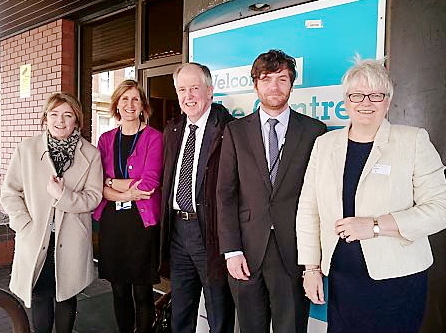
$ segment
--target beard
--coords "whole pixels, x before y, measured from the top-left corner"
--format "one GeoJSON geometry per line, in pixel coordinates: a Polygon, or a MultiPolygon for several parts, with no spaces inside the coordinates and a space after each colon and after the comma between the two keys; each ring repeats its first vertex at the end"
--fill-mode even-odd
{"type": "Polygon", "coordinates": [[[273,110],[280,110],[285,108],[288,104],[289,96],[290,96],[290,92],[286,94],[265,94],[259,95],[259,99],[262,105],[266,108],[273,110]]]}

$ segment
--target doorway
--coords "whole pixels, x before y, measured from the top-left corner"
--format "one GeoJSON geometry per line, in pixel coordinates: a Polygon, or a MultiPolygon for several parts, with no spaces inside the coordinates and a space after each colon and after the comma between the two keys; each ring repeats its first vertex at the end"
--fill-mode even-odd
{"type": "Polygon", "coordinates": [[[143,76],[142,81],[148,97],[150,106],[152,110],[152,115],[149,120],[149,125],[161,131],[164,129],[168,121],[181,114],[181,112],[173,82],[172,75],[175,69],[180,64],[173,64],[165,66],[143,70],[142,75],[143,76]]]}

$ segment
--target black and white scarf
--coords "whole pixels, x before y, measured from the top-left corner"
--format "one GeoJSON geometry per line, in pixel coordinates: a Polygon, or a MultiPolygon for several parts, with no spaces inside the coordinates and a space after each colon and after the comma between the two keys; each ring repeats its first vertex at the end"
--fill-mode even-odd
{"type": "Polygon", "coordinates": [[[53,162],[57,173],[57,177],[62,177],[64,172],[68,170],[71,166],[73,164],[75,151],[78,142],[80,138],[80,131],[76,128],[68,138],[60,140],[54,137],[48,132],[48,150],[51,158],[53,162]]]}

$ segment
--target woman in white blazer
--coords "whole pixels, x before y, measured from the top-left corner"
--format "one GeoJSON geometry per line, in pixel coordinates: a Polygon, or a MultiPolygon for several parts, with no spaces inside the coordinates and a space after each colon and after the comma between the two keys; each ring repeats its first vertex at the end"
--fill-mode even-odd
{"type": "Polygon", "coordinates": [[[446,184],[443,164],[424,129],[399,125],[392,125],[385,119],[393,94],[393,86],[388,73],[380,60],[359,60],[344,76],[345,107],[352,123],[343,129],[330,132],[316,139],[306,174],[297,212],[298,263],[306,266],[304,274],[304,287],[308,298],[315,304],[323,304],[326,299],[322,284],[322,275],[328,276],[328,332],[354,332],[405,333],[418,332],[424,313],[427,284],[427,269],[433,262],[428,236],[446,228],[446,184]]]}
{"type": "Polygon", "coordinates": [[[102,168],[99,151],[79,134],[82,124],[82,112],[81,105],[73,95],[62,93],[57,93],[50,96],[46,103],[41,120],[42,127],[46,123],[47,130],[40,135],[25,139],[18,145],[12,157],[2,186],[1,203],[10,220],[10,227],[16,232],[15,241],[15,248],[10,285],[11,291],[23,300],[26,306],[31,308],[33,326],[36,333],[51,332],[54,321],[57,333],[72,332],[77,306],[76,295],[92,282],[94,275],[94,269],[92,257],[91,224],[91,212],[99,203],[102,197],[102,168]]]}

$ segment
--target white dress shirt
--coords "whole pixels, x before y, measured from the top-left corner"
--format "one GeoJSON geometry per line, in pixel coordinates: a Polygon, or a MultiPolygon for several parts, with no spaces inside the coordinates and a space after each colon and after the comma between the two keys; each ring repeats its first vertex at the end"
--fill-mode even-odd
{"type": "Polygon", "coordinates": [[[210,106],[209,109],[194,123],[187,117],[186,125],[183,136],[180,151],[177,162],[174,184],[173,210],[181,210],[176,200],[179,178],[180,171],[184,153],[187,138],[190,132],[189,124],[193,124],[197,126],[195,134],[196,135],[194,156],[192,174],[192,202],[195,213],[196,211],[196,181],[198,162],[206,125],[210,112],[210,106]]]}

